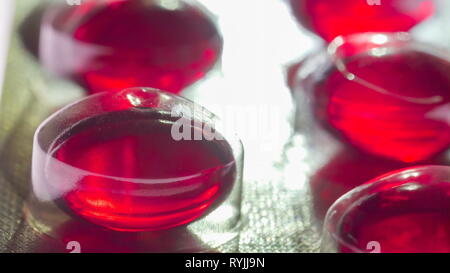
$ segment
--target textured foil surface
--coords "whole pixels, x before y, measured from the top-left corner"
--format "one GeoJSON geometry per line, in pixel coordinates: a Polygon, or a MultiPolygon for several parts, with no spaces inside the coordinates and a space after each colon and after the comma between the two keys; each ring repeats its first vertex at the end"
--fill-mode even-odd
{"type": "MultiPolygon", "coordinates": [[[[245,155],[242,209],[242,228],[238,239],[211,251],[228,252],[318,252],[320,243],[320,226],[314,219],[311,208],[311,198],[308,185],[309,177],[317,166],[302,134],[293,130],[295,106],[292,102],[290,91],[286,83],[287,67],[312,51],[321,47],[321,42],[311,35],[301,31],[291,15],[284,1],[278,0],[203,0],[203,4],[215,14],[225,41],[224,53],[220,67],[214,71],[204,80],[185,90],[182,94],[219,114],[223,106],[231,106],[268,114],[255,117],[262,124],[274,118],[268,129],[261,129],[255,136],[250,133],[241,135],[245,149],[245,155]]],[[[17,0],[13,34],[11,42],[0,109],[0,252],[68,252],[65,248],[33,230],[24,217],[23,208],[30,189],[30,168],[33,133],[39,123],[58,108],[82,96],[83,92],[79,87],[67,82],[55,79],[43,72],[35,57],[39,27],[37,19],[43,0],[17,0]]],[[[418,32],[424,38],[443,45],[449,45],[450,36],[432,33],[431,29],[445,33],[445,27],[430,27],[434,22],[426,22],[418,32]]],[[[250,114],[243,112],[240,117],[245,120],[250,114]]]]}

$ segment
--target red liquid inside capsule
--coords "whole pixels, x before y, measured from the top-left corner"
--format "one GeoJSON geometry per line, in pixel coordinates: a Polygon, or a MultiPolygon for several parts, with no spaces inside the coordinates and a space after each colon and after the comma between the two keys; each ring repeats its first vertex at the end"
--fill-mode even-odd
{"type": "Polygon", "coordinates": [[[58,75],[72,78],[86,87],[90,92],[117,91],[130,87],[141,86],[152,87],[177,93],[187,86],[204,77],[207,71],[211,69],[221,54],[222,41],[217,29],[212,21],[200,8],[179,0],[172,1],[144,0],[110,0],[106,1],[87,1],[79,6],[65,6],[49,9],[43,23],[40,45],[41,61],[48,70],[58,75]]]}
{"type": "MultiPolygon", "coordinates": [[[[411,253],[450,252],[450,190],[449,181],[444,181],[429,187],[416,183],[412,178],[411,182],[389,190],[368,196],[364,199],[358,201],[359,206],[353,206],[341,220],[344,224],[340,226],[338,235],[346,242],[357,248],[365,250],[370,242],[374,241],[379,243],[383,253],[411,253]]],[[[339,248],[341,252],[353,252],[347,247],[343,245],[339,248]]]]}
{"type": "MultiPolygon", "coordinates": [[[[204,215],[219,205],[229,194],[236,178],[236,167],[231,148],[226,140],[185,140],[177,141],[172,138],[171,129],[176,120],[167,113],[146,109],[134,109],[108,113],[81,121],[57,139],[52,148],[52,158],[47,164],[48,186],[52,188],[52,192],[60,192],[62,197],[57,202],[63,207],[89,221],[116,230],[139,231],[165,229],[189,223],[204,215]]],[[[191,129],[193,134],[200,128],[193,125],[191,129]]]]}
{"type": "Polygon", "coordinates": [[[367,53],[355,55],[342,60],[345,70],[339,70],[334,66],[330,66],[324,77],[314,86],[314,107],[316,117],[329,129],[353,145],[373,154],[406,162],[412,162],[426,159],[437,153],[446,149],[450,144],[450,63],[446,60],[427,53],[406,49],[398,52],[389,48],[377,48],[367,53]]]}
{"type": "Polygon", "coordinates": [[[327,0],[290,0],[294,15],[300,21],[302,25],[329,41],[340,35],[369,32],[389,32],[406,31],[430,16],[434,13],[435,8],[435,4],[433,0],[349,0],[345,1],[327,0]],[[375,4],[380,1],[380,5],[375,4]]]}

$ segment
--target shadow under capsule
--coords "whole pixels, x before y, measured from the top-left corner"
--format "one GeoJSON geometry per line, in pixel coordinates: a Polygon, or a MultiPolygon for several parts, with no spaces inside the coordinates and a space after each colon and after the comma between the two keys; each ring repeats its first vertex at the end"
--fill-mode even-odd
{"type": "Polygon", "coordinates": [[[450,165],[450,155],[449,151],[440,154],[430,159],[421,162],[407,163],[376,157],[366,153],[357,150],[351,147],[346,147],[327,161],[325,165],[313,174],[310,181],[310,187],[312,196],[313,210],[317,219],[322,222],[329,207],[340,197],[347,192],[360,185],[386,173],[400,169],[420,165],[450,165]]]}
{"type": "Polygon", "coordinates": [[[185,227],[180,227],[167,230],[148,232],[124,232],[109,230],[77,219],[68,221],[64,224],[53,230],[51,236],[43,234],[35,230],[39,238],[35,244],[33,252],[42,253],[182,253],[205,252],[219,252],[201,242],[199,238],[191,232],[185,227]]]}

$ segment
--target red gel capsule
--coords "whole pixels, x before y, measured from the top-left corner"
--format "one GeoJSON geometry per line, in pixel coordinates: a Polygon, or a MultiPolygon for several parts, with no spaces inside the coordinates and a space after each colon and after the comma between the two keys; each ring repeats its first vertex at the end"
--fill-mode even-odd
{"type": "Polygon", "coordinates": [[[331,207],[327,215],[325,226],[326,233],[324,247],[330,247],[334,245],[334,250],[340,252],[360,252],[409,253],[450,252],[450,182],[450,167],[444,166],[425,166],[394,172],[378,178],[344,195],[331,207]]]}
{"type": "Polygon", "coordinates": [[[449,147],[450,142],[450,63],[447,56],[438,51],[424,49],[426,45],[421,45],[408,41],[402,41],[386,35],[371,35],[355,36],[345,41],[339,39],[330,46],[330,50],[336,50],[336,54],[331,57],[331,65],[327,65],[312,85],[313,111],[317,120],[337,136],[356,147],[373,154],[406,162],[413,162],[427,159],[449,147]],[[359,43],[354,41],[364,41],[359,43]],[[336,46],[342,42],[341,46],[336,46]]]}
{"type": "Polygon", "coordinates": [[[295,16],[304,27],[317,34],[326,40],[329,41],[340,35],[369,32],[386,32],[407,31],[433,14],[435,9],[435,0],[348,0],[344,1],[328,0],[290,0],[291,7],[295,16]]]}
{"type": "Polygon", "coordinates": [[[204,129],[206,125],[200,120],[185,120],[162,108],[158,109],[157,104],[167,102],[169,106],[175,103],[174,99],[164,94],[131,89],[116,94],[98,93],[102,96],[92,96],[64,110],[51,119],[38,130],[33,165],[33,190],[39,200],[52,200],[65,211],[101,226],[120,231],[144,231],[166,229],[187,224],[209,213],[225,201],[236,183],[237,175],[237,168],[233,150],[228,141],[216,131],[214,138],[206,137],[204,129]],[[190,139],[174,137],[173,128],[181,128],[190,135],[190,139]],[[47,138],[62,126],[68,127],[52,140],[47,138]],[[105,112],[93,116],[89,112],[100,110],[105,112]],[[47,153],[37,148],[48,145],[47,153]],[[74,119],[78,112],[84,116],[74,119]],[[203,137],[194,139],[195,135],[203,137]]]}
{"type": "Polygon", "coordinates": [[[222,52],[222,39],[215,25],[203,9],[190,1],[178,0],[167,1],[155,0],[114,0],[98,1],[88,0],[77,6],[62,5],[48,8],[43,20],[40,43],[40,59],[45,68],[57,75],[73,79],[86,87],[89,92],[116,91],[135,86],[148,86],[176,93],[200,79],[214,66],[222,52]]]}

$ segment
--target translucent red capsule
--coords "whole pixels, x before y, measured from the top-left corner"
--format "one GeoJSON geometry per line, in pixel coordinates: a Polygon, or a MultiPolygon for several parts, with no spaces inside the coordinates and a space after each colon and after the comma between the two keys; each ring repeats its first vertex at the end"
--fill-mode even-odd
{"type": "Polygon", "coordinates": [[[434,0],[352,0],[345,1],[326,0],[290,0],[291,7],[295,16],[304,27],[317,34],[326,40],[329,41],[340,35],[369,32],[386,32],[407,31],[422,21],[429,17],[434,13],[436,4],[434,0]]]}
{"type": "Polygon", "coordinates": [[[407,162],[421,161],[447,149],[450,145],[450,64],[448,55],[427,45],[417,44],[402,34],[387,35],[383,34],[366,34],[350,36],[346,39],[339,38],[330,45],[329,50],[332,54],[318,59],[325,60],[320,69],[301,82],[310,98],[313,116],[322,126],[342,140],[371,154],[407,162]]]}
{"type": "Polygon", "coordinates": [[[448,253],[450,249],[450,216],[448,212],[450,208],[450,167],[444,166],[424,166],[393,172],[375,179],[368,183],[356,188],[343,196],[329,209],[325,223],[323,251],[352,252],[411,253],[443,252],[448,253]]]}
{"type": "Polygon", "coordinates": [[[98,1],[88,0],[77,6],[61,5],[49,7],[44,16],[40,42],[40,58],[44,67],[55,74],[73,79],[85,86],[89,92],[119,91],[125,88],[139,86],[148,86],[177,93],[187,86],[204,77],[219,59],[222,49],[222,40],[217,28],[205,10],[191,1],[177,0],[166,1],[158,0],[114,0],[98,1]]]}
{"type": "Polygon", "coordinates": [[[69,214],[86,220],[95,224],[119,231],[137,231],[160,230],[188,224],[206,215],[224,202],[230,194],[239,178],[235,151],[227,138],[216,131],[213,138],[207,136],[211,132],[204,129],[210,121],[202,120],[197,114],[195,119],[189,120],[184,116],[179,116],[169,109],[175,105],[185,105],[190,103],[179,98],[170,96],[166,93],[145,89],[131,89],[116,93],[102,93],[87,98],[60,111],[43,124],[36,133],[33,166],[33,186],[34,194],[39,202],[52,201],[69,214]],[[190,138],[178,138],[176,133],[181,123],[184,132],[189,134],[190,138]]]}

